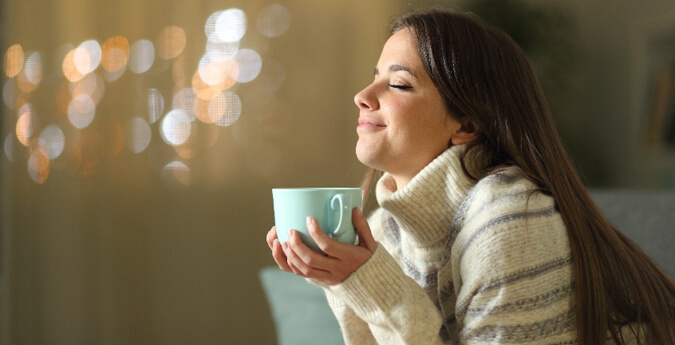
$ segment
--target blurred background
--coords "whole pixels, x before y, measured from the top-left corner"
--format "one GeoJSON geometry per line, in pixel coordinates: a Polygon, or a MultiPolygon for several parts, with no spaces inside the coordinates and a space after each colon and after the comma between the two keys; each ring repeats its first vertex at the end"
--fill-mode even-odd
{"type": "Polygon", "coordinates": [[[662,0],[566,0],[513,1],[283,0],[128,0],[108,1],[64,0],[0,1],[2,71],[0,186],[0,344],[275,344],[275,332],[258,277],[259,269],[274,263],[263,237],[273,224],[271,187],[356,186],[366,170],[354,157],[357,112],[352,96],[370,82],[391,18],[408,10],[440,4],[472,11],[510,33],[529,55],[542,82],[563,139],[589,189],[675,189],[675,2],[662,0]]]}

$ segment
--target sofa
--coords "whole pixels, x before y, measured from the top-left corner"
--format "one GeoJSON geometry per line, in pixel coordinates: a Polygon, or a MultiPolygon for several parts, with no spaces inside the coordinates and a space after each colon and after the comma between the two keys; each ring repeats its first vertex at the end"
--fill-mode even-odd
{"type": "MultiPolygon", "coordinates": [[[[307,283],[304,279],[280,270],[276,266],[261,269],[260,278],[272,315],[279,345],[308,345],[312,344],[333,345],[344,344],[340,332],[339,326],[328,305],[322,290],[307,283]]],[[[600,190],[592,190],[591,195],[595,201],[611,222],[623,233],[630,238],[662,268],[671,278],[675,276],[675,192],[671,191],[600,190]]]]}

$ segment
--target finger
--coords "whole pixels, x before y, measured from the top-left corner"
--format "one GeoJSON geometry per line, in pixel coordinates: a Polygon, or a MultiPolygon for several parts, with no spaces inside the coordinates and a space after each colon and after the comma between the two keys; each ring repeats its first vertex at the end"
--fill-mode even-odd
{"type": "Polygon", "coordinates": [[[314,217],[308,217],[306,222],[310,235],[320,249],[329,256],[337,258],[337,254],[340,252],[339,247],[343,244],[338,241],[331,238],[325,233],[323,231],[318,223],[314,217]]]}
{"type": "Polygon", "coordinates": [[[377,244],[373,236],[368,223],[365,217],[362,213],[360,209],[357,207],[352,210],[352,221],[354,225],[359,236],[359,245],[373,252],[376,248],[377,244]]]}
{"type": "Polygon", "coordinates": [[[288,265],[293,272],[294,273],[299,276],[304,277],[304,275],[302,271],[298,268],[298,260],[293,252],[293,251],[288,244],[288,242],[286,242],[285,244],[284,242],[284,247],[288,265]]]}
{"type": "Polygon", "coordinates": [[[288,272],[293,273],[293,271],[290,267],[287,262],[287,258],[283,251],[282,246],[276,238],[273,242],[272,251],[273,257],[275,261],[281,270],[288,272]]]}
{"type": "Polygon", "coordinates": [[[272,249],[274,241],[277,237],[276,231],[276,227],[274,225],[268,232],[266,236],[266,240],[270,249],[272,249]]]}
{"type": "Polygon", "coordinates": [[[304,274],[294,265],[291,263],[289,263],[290,268],[292,269],[292,273],[293,273],[301,277],[305,278],[304,274]]]}
{"type": "Polygon", "coordinates": [[[328,271],[334,265],[335,259],[328,257],[316,252],[303,243],[298,232],[294,230],[289,232],[290,236],[289,242],[294,253],[308,266],[312,268],[328,271]]]}
{"type": "Polygon", "coordinates": [[[293,262],[295,260],[291,258],[293,254],[292,255],[290,247],[287,241],[286,243],[283,243],[283,250],[286,258],[287,264],[289,268],[292,272],[293,273],[297,275],[302,276],[302,272],[296,268],[293,262]]]}
{"type": "Polygon", "coordinates": [[[327,271],[311,267],[304,262],[293,249],[292,246],[288,245],[286,253],[288,258],[288,262],[291,268],[299,275],[306,278],[315,278],[323,280],[329,279],[330,275],[327,271]]]}

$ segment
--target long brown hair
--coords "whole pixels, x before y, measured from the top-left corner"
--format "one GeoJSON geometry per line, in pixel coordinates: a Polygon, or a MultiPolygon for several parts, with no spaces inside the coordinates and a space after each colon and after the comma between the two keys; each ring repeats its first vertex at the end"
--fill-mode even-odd
{"type": "MultiPolygon", "coordinates": [[[[538,81],[524,53],[510,37],[498,29],[488,26],[472,15],[438,8],[403,15],[392,23],[391,34],[403,29],[410,29],[416,39],[419,54],[427,72],[438,89],[450,114],[460,121],[469,120],[480,129],[480,137],[466,146],[461,158],[465,173],[475,180],[502,169],[515,169],[538,185],[542,192],[552,196],[567,228],[573,259],[577,338],[580,344],[596,345],[605,343],[609,333],[615,344],[625,344],[621,329],[627,325],[639,339],[646,339],[649,344],[675,344],[675,283],[631,241],[614,228],[595,205],[575,170],[558,134],[538,81]]],[[[370,170],[363,184],[367,187],[376,180],[376,171],[370,170]]]]}

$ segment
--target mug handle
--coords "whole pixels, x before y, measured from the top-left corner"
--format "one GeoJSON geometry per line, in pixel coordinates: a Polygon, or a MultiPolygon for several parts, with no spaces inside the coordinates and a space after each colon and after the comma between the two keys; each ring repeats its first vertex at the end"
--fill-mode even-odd
{"type": "Polygon", "coordinates": [[[348,214],[344,210],[344,197],[342,193],[339,193],[332,197],[330,204],[331,204],[331,209],[335,211],[335,201],[337,200],[339,204],[339,208],[340,212],[339,220],[337,226],[329,235],[331,238],[342,235],[346,230],[342,228],[342,224],[348,214]]]}

